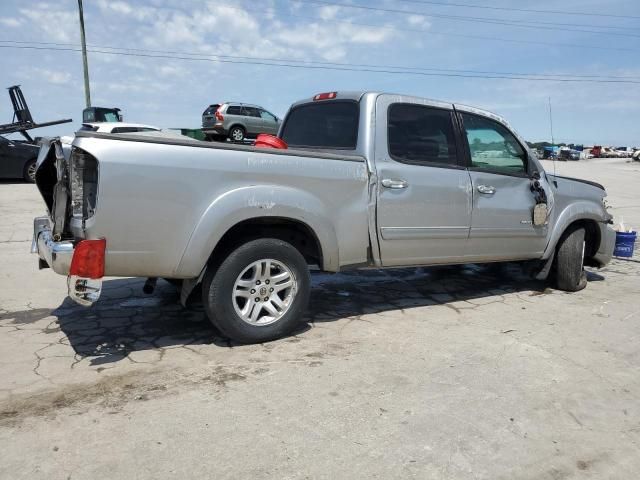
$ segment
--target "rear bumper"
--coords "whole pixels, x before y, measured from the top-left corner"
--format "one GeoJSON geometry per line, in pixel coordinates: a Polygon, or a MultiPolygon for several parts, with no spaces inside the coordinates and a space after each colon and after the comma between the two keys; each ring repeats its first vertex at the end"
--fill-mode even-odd
{"type": "Polygon", "coordinates": [[[40,263],[40,268],[51,267],[57,274],[67,276],[68,294],[70,298],[80,305],[89,306],[96,302],[100,296],[102,284],[102,278],[97,279],[85,278],[74,275],[69,275],[75,248],[74,242],[68,241],[55,241],[51,231],[50,221],[48,217],[36,217],[34,221],[34,232],[31,252],[39,255],[40,263]]]}
{"type": "Polygon", "coordinates": [[[51,230],[50,219],[46,216],[42,217],[36,217],[34,220],[34,229],[31,253],[37,253],[40,259],[44,262],[57,273],[61,275],[68,275],[74,251],[74,244],[70,241],[54,241],[51,230]]]}
{"type": "Polygon", "coordinates": [[[217,123],[213,125],[203,126],[202,128],[202,132],[212,134],[227,135],[227,131],[222,123],[217,123]]]}
{"type": "Polygon", "coordinates": [[[616,239],[616,233],[607,223],[600,223],[601,239],[600,246],[593,258],[601,267],[606,265],[612,260],[616,239]]]}

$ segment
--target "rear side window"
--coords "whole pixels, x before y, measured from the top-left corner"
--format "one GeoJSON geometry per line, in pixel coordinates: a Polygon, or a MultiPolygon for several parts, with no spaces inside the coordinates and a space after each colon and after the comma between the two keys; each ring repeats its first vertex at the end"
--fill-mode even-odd
{"type": "Polygon", "coordinates": [[[394,104],[389,107],[388,116],[388,133],[389,153],[392,158],[401,162],[415,164],[427,164],[458,165],[454,130],[451,111],[414,104],[394,104]]]}
{"type": "Polygon", "coordinates": [[[80,127],[79,131],[92,131],[94,132],[98,130],[98,127],[96,126],[88,125],[84,124],[80,127]]]}
{"type": "Polygon", "coordinates": [[[242,110],[240,106],[229,106],[227,109],[226,114],[233,115],[241,115],[242,112],[240,111],[242,110]]]}
{"type": "Polygon", "coordinates": [[[297,147],[352,150],[356,149],[359,123],[359,104],[354,101],[331,101],[327,102],[305,104],[291,110],[282,131],[282,138],[290,147],[297,147]]]}

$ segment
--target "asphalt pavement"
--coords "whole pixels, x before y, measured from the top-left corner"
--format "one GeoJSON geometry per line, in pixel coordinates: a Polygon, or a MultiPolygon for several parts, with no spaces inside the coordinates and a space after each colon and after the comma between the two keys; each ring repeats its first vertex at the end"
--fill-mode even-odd
{"type": "MultiPolygon", "coordinates": [[[[44,213],[44,205],[34,185],[0,182],[0,479],[211,479],[268,478],[278,479],[395,478],[448,479],[632,479],[640,477],[640,254],[629,260],[618,259],[602,270],[590,269],[587,289],[570,295],[528,278],[517,264],[362,271],[336,275],[314,274],[312,300],[305,323],[290,337],[263,345],[241,346],[226,341],[213,330],[200,307],[181,308],[175,288],[161,280],[154,295],[142,294],[143,279],[109,279],[99,303],[87,309],[66,299],[66,279],[48,270],[38,271],[36,257],[29,253],[33,217],[44,213]]],[[[597,181],[607,186],[612,213],[627,224],[640,228],[639,164],[619,159],[556,163],[558,173],[597,181]]]]}

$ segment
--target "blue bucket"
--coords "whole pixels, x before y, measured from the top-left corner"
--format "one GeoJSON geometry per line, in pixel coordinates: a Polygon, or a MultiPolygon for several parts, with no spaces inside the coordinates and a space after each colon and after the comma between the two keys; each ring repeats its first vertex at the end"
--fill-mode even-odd
{"type": "Polygon", "coordinates": [[[624,232],[616,232],[616,242],[614,252],[614,256],[619,257],[624,257],[628,258],[633,256],[634,248],[634,244],[636,240],[637,232],[632,232],[628,233],[624,232]]]}

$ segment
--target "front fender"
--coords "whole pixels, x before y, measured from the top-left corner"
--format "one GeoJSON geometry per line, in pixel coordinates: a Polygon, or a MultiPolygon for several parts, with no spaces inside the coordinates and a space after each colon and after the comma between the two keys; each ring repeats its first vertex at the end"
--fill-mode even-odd
{"type": "Polygon", "coordinates": [[[175,273],[176,277],[193,277],[198,276],[206,264],[215,247],[227,231],[242,221],[260,217],[280,217],[298,221],[307,225],[315,234],[318,239],[322,253],[323,263],[322,268],[328,271],[337,271],[339,267],[339,252],[337,236],[326,207],[321,200],[308,192],[291,187],[262,185],[256,185],[229,190],[213,200],[203,214],[191,235],[175,273]]]}
{"type": "Polygon", "coordinates": [[[553,230],[542,258],[547,259],[552,255],[563,232],[573,223],[580,220],[592,220],[601,223],[606,221],[606,212],[603,206],[596,202],[588,201],[574,201],[564,208],[558,215],[555,220],[553,230]]]}

